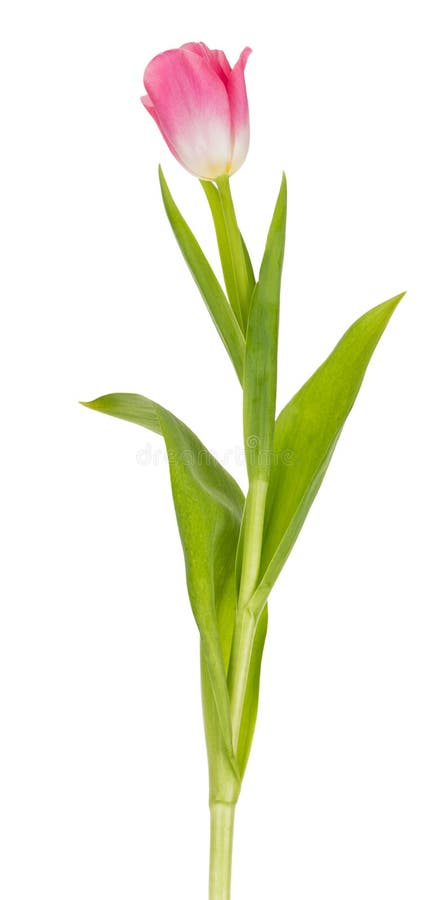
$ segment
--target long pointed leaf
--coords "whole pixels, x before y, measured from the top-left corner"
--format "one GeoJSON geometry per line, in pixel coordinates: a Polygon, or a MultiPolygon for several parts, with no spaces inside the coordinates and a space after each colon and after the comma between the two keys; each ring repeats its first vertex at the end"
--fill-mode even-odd
{"type": "Polygon", "coordinates": [[[134,393],[113,393],[100,397],[94,401],[84,402],[80,405],[141,426],[161,435],[162,435],[161,423],[157,414],[155,403],[142,395],[134,393]]]}
{"type": "Polygon", "coordinates": [[[394,310],[405,294],[401,294],[373,308],[355,322],[345,334],[328,358],[303,386],[281,413],[276,423],[274,446],[274,458],[267,498],[263,544],[258,587],[252,601],[252,608],[255,613],[260,611],[293,546],[322,481],[343,426],[355,400],[372,354],[394,310]]]}
{"type": "Polygon", "coordinates": [[[258,281],[253,294],[248,321],[245,356],[243,393],[244,401],[244,433],[248,472],[250,481],[256,479],[268,481],[269,477],[275,422],[276,387],[277,379],[277,354],[281,277],[284,253],[286,229],[287,194],[286,179],[284,174],[268,235],[258,281]]]}
{"type": "Polygon", "coordinates": [[[162,406],[136,394],[111,394],[85,404],[89,408],[145,426],[161,433],[165,440],[168,456],[175,509],[185,557],[188,591],[194,616],[200,632],[203,657],[206,665],[224,747],[231,767],[238,780],[238,769],[233,755],[229,700],[226,679],[226,671],[218,623],[218,612],[226,594],[228,607],[235,608],[235,585],[234,576],[235,556],[243,506],[243,497],[238,485],[185,424],[162,406]]]}
{"type": "Polygon", "coordinates": [[[200,246],[175,203],[160,167],[159,176],[162,195],[166,213],[182,253],[204,300],[231,359],[240,382],[243,376],[244,340],[243,334],[235,315],[213,271],[200,246]]]}

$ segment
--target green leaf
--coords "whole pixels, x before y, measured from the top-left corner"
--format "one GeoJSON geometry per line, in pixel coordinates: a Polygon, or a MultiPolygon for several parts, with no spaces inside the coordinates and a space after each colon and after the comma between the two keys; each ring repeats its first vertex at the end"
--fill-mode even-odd
{"type": "Polygon", "coordinates": [[[156,403],[141,395],[133,393],[114,393],[100,397],[92,402],[81,402],[83,406],[132,423],[137,424],[161,435],[162,433],[160,421],[156,411],[156,403]]]}
{"type": "Polygon", "coordinates": [[[162,196],[166,212],[179,246],[219,333],[231,359],[240,382],[243,377],[244,340],[243,334],[235,315],[213,271],[200,246],[180,212],[174,201],[160,166],[159,175],[162,196]]]}
{"type": "Polygon", "coordinates": [[[405,294],[401,294],[372,309],[356,321],[344,335],[329,357],[304,385],[279,415],[275,428],[274,457],[267,497],[262,553],[257,590],[252,599],[251,608],[255,614],[260,611],[293,546],[322,481],[345,421],[353,405],[372,354],[394,310],[405,294]]]}
{"type": "Polygon", "coordinates": [[[235,606],[235,555],[243,508],[243,496],[236,482],[216,460],[188,427],[171,413],[156,403],[136,394],[111,394],[85,404],[89,408],[152,428],[162,434],[165,440],[169,462],[174,503],[185,559],[188,590],[194,616],[199,629],[203,656],[207,670],[228,768],[233,770],[235,782],[239,780],[237,764],[233,755],[229,700],[222,643],[229,639],[220,634],[218,615],[223,629],[223,610],[230,619],[235,606]]]}
{"type": "Polygon", "coordinates": [[[237,758],[238,778],[236,771],[236,761],[230,757],[230,741],[228,695],[221,697],[227,673],[234,627],[237,599],[234,567],[237,538],[243,509],[243,497],[237,484],[182,422],[162,407],[142,395],[120,393],[106,395],[83,405],[100,412],[141,425],[165,437],[169,458],[176,510],[186,557],[188,586],[194,613],[201,635],[201,668],[204,717],[209,764],[211,801],[235,802],[248,758],[257,714],[261,660],[267,625],[267,606],[262,615],[257,629],[248,681],[237,758]],[[219,690],[213,689],[218,679],[219,690]]]}
{"type": "Polygon", "coordinates": [[[248,321],[243,383],[244,434],[248,473],[250,481],[257,480],[268,481],[274,434],[277,373],[277,353],[281,279],[286,231],[287,191],[286,180],[284,174],[268,235],[258,281],[253,294],[248,321]]]}

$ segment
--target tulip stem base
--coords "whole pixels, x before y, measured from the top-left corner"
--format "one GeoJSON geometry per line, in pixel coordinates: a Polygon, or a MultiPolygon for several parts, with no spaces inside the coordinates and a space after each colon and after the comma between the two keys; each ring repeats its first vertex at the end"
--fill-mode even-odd
{"type": "Polygon", "coordinates": [[[209,887],[209,900],[230,900],[232,856],[234,821],[235,805],[227,803],[216,802],[211,804],[210,811],[210,864],[209,887]]]}
{"type": "Polygon", "coordinates": [[[237,754],[253,647],[260,611],[255,613],[251,606],[251,600],[256,589],[261,555],[266,497],[268,485],[266,481],[256,479],[250,483],[246,504],[243,543],[241,583],[228,674],[228,686],[230,698],[233,741],[234,752],[237,754]]]}

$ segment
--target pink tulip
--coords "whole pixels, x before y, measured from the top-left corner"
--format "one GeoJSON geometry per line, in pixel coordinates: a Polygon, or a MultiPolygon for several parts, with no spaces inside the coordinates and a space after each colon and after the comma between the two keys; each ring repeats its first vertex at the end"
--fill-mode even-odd
{"type": "Polygon", "coordinates": [[[232,70],[223,51],[209,49],[204,43],[187,43],[180,48],[161,53],[148,64],[144,76],[144,83],[147,93],[142,102],[157,124],[171,152],[186,169],[198,177],[211,180],[236,171],[246,159],[249,142],[249,115],[244,73],[246,62],[251,50],[246,47],[232,70]]]}

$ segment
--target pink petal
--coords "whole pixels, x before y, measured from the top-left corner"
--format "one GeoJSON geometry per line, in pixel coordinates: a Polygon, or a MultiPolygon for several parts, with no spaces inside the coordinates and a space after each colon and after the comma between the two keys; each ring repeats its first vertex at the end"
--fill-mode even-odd
{"type": "Polygon", "coordinates": [[[232,146],[230,107],[226,89],[222,79],[208,61],[209,50],[203,45],[190,45],[198,49],[184,49],[166,51],[153,59],[146,69],[143,81],[149,98],[145,105],[156,121],[171,150],[188,170],[199,177],[212,179],[229,170],[232,146]]]}
{"type": "Polygon", "coordinates": [[[228,93],[230,105],[233,140],[233,147],[231,172],[235,172],[243,163],[248,152],[250,131],[249,126],[249,112],[244,72],[247,60],[252,50],[247,47],[242,52],[230,75],[228,82],[228,93]]]}
{"type": "Polygon", "coordinates": [[[145,95],[140,98],[144,106],[158,124],[158,118],[155,109],[154,105],[151,99],[148,95],[145,95]]]}
{"type": "Polygon", "coordinates": [[[203,57],[207,57],[209,52],[207,45],[203,42],[188,42],[183,44],[180,48],[182,50],[188,50],[197,54],[203,57]]]}
{"type": "Polygon", "coordinates": [[[146,109],[150,114],[158,126],[170,150],[180,163],[184,164],[180,158],[175,148],[164,131],[161,125],[157,112],[153,103],[151,99],[148,95],[144,95],[146,96],[140,97],[141,101],[146,109]]]}
{"type": "Polygon", "coordinates": [[[197,54],[205,59],[211,67],[219,76],[226,85],[231,71],[231,67],[223,51],[219,50],[211,50],[202,42],[196,43],[193,42],[182,45],[181,49],[185,49],[189,51],[197,54]]]}
{"type": "Polygon", "coordinates": [[[223,51],[219,50],[213,50],[209,52],[211,52],[213,64],[214,64],[217,74],[227,83],[231,73],[231,67],[226,56],[223,51]]]}

